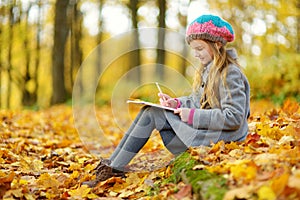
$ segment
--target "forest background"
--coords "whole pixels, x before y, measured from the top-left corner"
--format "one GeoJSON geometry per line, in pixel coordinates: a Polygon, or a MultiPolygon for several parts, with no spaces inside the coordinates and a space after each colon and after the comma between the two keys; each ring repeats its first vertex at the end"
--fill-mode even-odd
{"type": "MultiPolygon", "coordinates": [[[[75,79],[80,66],[93,50],[102,42],[108,39],[137,28],[154,27],[166,28],[184,35],[187,24],[193,19],[201,14],[212,13],[220,15],[232,24],[237,38],[230,46],[236,48],[240,56],[240,62],[249,80],[251,86],[252,100],[259,99],[266,99],[280,104],[289,96],[300,102],[300,76],[300,17],[299,13],[300,5],[299,0],[286,1],[282,0],[269,0],[265,1],[243,0],[234,1],[222,0],[206,1],[172,0],[121,0],[0,0],[0,108],[20,108],[24,106],[32,108],[44,108],[56,104],[70,101],[75,79]]],[[[107,66],[99,65],[92,74],[102,74],[101,78],[88,76],[87,80],[95,79],[100,81],[97,89],[96,102],[100,104],[110,103],[112,90],[119,79],[127,72],[134,67],[149,63],[155,63],[169,66],[188,79],[192,81],[193,74],[190,69],[190,63],[184,58],[167,51],[160,47],[156,49],[146,49],[140,48],[120,56],[107,66]]],[[[133,77],[139,82],[148,76],[158,77],[162,80],[168,79],[164,73],[163,68],[158,68],[150,73],[139,69],[133,77]]],[[[127,45],[129,39],[118,37],[118,45],[102,51],[98,54],[100,59],[127,45]]],[[[167,34],[155,32],[150,36],[160,45],[164,45],[169,39],[167,34]]],[[[172,40],[186,58],[193,56],[191,51],[183,45],[185,41],[172,40]]],[[[141,87],[135,97],[141,97],[152,94],[151,90],[141,87]]],[[[142,46],[143,38],[133,35],[138,46],[142,46]]]]}
{"type": "Polygon", "coordinates": [[[0,0],[0,199],[97,199],[103,197],[114,197],[132,199],[148,196],[160,199],[196,199],[197,194],[206,199],[300,199],[300,153],[299,149],[300,139],[300,43],[300,0],[266,0],[126,0],[0,0]],[[236,48],[241,65],[251,84],[251,115],[248,120],[249,133],[245,142],[234,142],[227,144],[221,141],[209,147],[192,148],[171,162],[172,156],[164,147],[159,134],[155,132],[140,153],[135,157],[130,166],[132,173],[126,174],[126,178],[113,178],[98,184],[94,189],[88,188],[80,183],[95,178],[91,172],[99,162],[99,157],[107,158],[115,149],[139,108],[126,105],[126,98],[139,98],[157,102],[157,89],[154,82],[159,82],[163,91],[173,96],[184,94],[191,83],[195,69],[199,63],[186,43],[184,36],[187,25],[195,18],[204,13],[213,13],[221,16],[232,24],[236,35],[235,41],[227,46],[236,48]],[[90,106],[76,107],[85,103],[96,103],[100,107],[90,106]],[[127,115],[126,110],[130,112],[131,120],[127,115]]]}

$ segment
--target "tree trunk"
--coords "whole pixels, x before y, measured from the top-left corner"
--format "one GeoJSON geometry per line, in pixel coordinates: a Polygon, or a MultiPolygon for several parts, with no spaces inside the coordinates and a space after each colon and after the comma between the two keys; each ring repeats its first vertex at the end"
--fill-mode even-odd
{"type": "MultiPolygon", "coordinates": [[[[300,38],[300,15],[298,15],[300,14],[296,15],[297,21],[297,36],[296,38],[298,42],[296,42],[297,47],[296,51],[297,49],[297,53],[300,53],[300,42],[299,44],[300,38]]],[[[300,13],[300,1],[298,1],[300,0],[296,1],[296,7],[298,11],[297,13],[300,13]]]]}
{"type": "Polygon", "coordinates": [[[6,108],[10,108],[11,91],[12,77],[12,52],[13,36],[14,15],[13,10],[15,4],[15,0],[14,0],[10,2],[9,9],[9,21],[8,36],[9,34],[8,42],[9,40],[7,62],[8,63],[7,70],[8,75],[7,86],[6,106],[6,108]]]}
{"type": "MultiPolygon", "coordinates": [[[[103,6],[104,0],[99,0],[99,5],[98,9],[99,13],[98,24],[98,29],[99,31],[97,37],[97,42],[98,46],[97,49],[97,54],[96,65],[95,72],[94,83],[98,85],[98,82],[99,76],[102,70],[102,63],[101,65],[102,57],[102,53],[101,44],[103,37],[103,33],[102,29],[103,21],[101,14],[103,6]]],[[[101,88],[98,88],[99,91],[101,88]]],[[[98,86],[100,87],[102,85],[98,86]]]]}
{"type": "Polygon", "coordinates": [[[35,64],[34,69],[34,73],[33,77],[35,85],[35,88],[33,94],[35,97],[37,103],[38,100],[38,94],[39,84],[38,79],[39,71],[40,59],[41,41],[40,36],[42,28],[41,20],[42,14],[42,0],[38,0],[38,18],[37,22],[36,39],[36,48],[35,46],[36,51],[35,64]]]}
{"type": "MultiPolygon", "coordinates": [[[[187,45],[185,45],[186,43],[185,37],[183,37],[182,43],[184,44],[183,47],[181,54],[182,58],[181,56],[181,61],[182,61],[179,67],[179,71],[184,77],[186,74],[186,66],[187,64],[186,59],[188,56],[188,52],[187,45]]],[[[180,14],[182,13],[180,11],[178,15],[179,21],[181,26],[185,28],[187,27],[187,15],[180,14]]],[[[185,3],[187,4],[190,2],[186,3],[188,2],[185,3]]]]}
{"type": "Polygon", "coordinates": [[[69,0],[57,0],[56,3],[55,14],[54,37],[54,44],[52,54],[52,86],[53,92],[52,97],[51,104],[56,104],[65,102],[67,98],[67,94],[65,86],[64,71],[64,67],[65,67],[64,63],[65,49],[66,42],[68,31],[67,15],[67,11],[69,0]]]}
{"type": "MultiPolygon", "coordinates": [[[[130,53],[130,68],[128,69],[131,69],[135,67],[140,66],[141,62],[140,55],[140,49],[138,28],[137,12],[138,8],[138,0],[131,0],[129,6],[129,7],[131,10],[131,17],[132,25],[135,30],[133,32],[134,47],[137,49],[131,52],[130,53]]],[[[136,71],[135,69],[135,73],[130,73],[128,77],[130,81],[134,81],[136,83],[140,84],[141,82],[141,71],[138,67],[136,71]]]]}
{"type": "Polygon", "coordinates": [[[157,53],[157,62],[156,60],[157,65],[156,69],[156,73],[160,80],[164,80],[164,67],[160,66],[165,64],[165,50],[164,46],[165,38],[165,26],[166,28],[165,22],[166,4],[166,0],[158,0],[158,4],[160,12],[158,20],[159,22],[158,40],[157,53]]]}
{"type": "MultiPolygon", "coordinates": [[[[2,93],[3,90],[2,85],[3,87],[2,80],[2,72],[3,68],[2,55],[2,48],[0,48],[0,110],[2,107],[2,95],[3,91],[2,93]]],[[[0,23],[0,44],[2,44],[3,38],[2,33],[3,25],[4,24],[0,23]]],[[[2,10],[1,6],[0,9],[2,10]]]]}
{"type": "Polygon", "coordinates": [[[82,29],[82,16],[78,7],[79,0],[76,0],[72,5],[72,12],[70,26],[71,24],[71,67],[70,74],[71,86],[73,86],[74,82],[74,76],[80,67],[80,66],[82,62],[82,50],[80,46],[80,42],[82,35],[81,33],[82,29]]]}
{"type": "MultiPolygon", "coordinates": [[[[23,95],[22,98],[22,105],[27,106],[32,106],[36,101],[36,97],[32,91],[29,91],[29,88],[26,87],[29,81],[31,81],[33,77],[32,76],[30,73],[30,50],[28,45],[29,41],[29,36],[30,35],[26,34],[24,39],[24,43],[25,61],[25,74],[22,86],[21,85],[23,95]]],[[[28,33],[28,18],[29,12],[31,8],[31,4],[30,4],[25,14],[25,33],[28,33]]]]}

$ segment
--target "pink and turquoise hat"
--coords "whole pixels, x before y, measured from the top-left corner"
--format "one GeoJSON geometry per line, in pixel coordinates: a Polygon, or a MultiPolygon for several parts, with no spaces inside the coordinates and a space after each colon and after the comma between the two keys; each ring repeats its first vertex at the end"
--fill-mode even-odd
{"type": "Polygon", "coordinates": [[[193,40],[199,40],[197,39],[208,40],[214,42],[220,42],[224,45],[228,42],[232,42],[234,39],[234,32],[232,26],[226,21],[218,16],[212,15],[202,15],[191,22],[187,29],[186,35],[186,39],[188,44],[193,40]]]}

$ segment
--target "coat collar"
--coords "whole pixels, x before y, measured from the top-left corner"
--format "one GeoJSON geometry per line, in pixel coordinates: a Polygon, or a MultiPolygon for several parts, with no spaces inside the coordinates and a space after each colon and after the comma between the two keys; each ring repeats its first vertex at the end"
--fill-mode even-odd
{"type": "Polygon", "coordinates": [[[238,59],[238,57],[237,52],[235,48],[230,48],[226,49],[226,51],[228,54],[229,55],[234,59],[236,59],[234,60],[238,59]]]}

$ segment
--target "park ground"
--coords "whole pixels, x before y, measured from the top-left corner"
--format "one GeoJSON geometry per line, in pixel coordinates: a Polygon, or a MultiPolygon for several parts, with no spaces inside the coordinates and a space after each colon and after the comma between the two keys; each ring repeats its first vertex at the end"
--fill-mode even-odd
{"type": "MultiPolygon", "coordinates": [[[[175,159],[165,150],[157,132],[151,138],[138,156],[132,161],[130,169],[125,178],[112,178],[100,183],[94,188],[88,188],[80,183],[96,178],[91,172],[98,162],[100,156],[107,158],[122,137],[123,131],[115,125],[114,118],[109,107],[97,108],[97,116],[102,125],[106,138],[110,141],[109,145],[104,145],[95,138],[88,140],[87,136],[93,137],[93,130],[87,126],[85,135],[79,135],[74,126],[72,107],[67,105],[60,105],[37,111],[29,110],[0,110],[0,198],[7,199],[120,199],[233,199],[293,199],[300,198],[300,110],[299,103],[292,100],[286,100],[282,106],[276,106],[267,101],[252,102],[251,107],[252,112],[249,121],[249,135],[245,142],[232,142],[227,144],[220,142],[209,147],[192,148],[175,159]]],[[[130,120],[124,120],[124,126],[129,126],[130,120]]],[[[88,122],[89,115],[85,117],[88,122]]]]}

